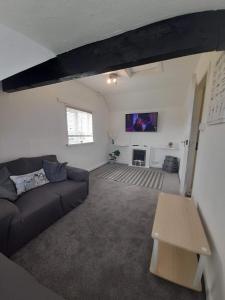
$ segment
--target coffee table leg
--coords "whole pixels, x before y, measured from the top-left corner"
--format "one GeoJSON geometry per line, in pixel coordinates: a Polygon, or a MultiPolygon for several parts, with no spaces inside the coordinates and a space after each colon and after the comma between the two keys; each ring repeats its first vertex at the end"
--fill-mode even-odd
{"type": "Polygon", "coordinates": [[[196,287],[198,286],[201,281],[202,276],[204,269],[205,261],[206,257],[204,255],[200,255],[200,258],[198,264],[197,269],[193,283],[193,286],[196,287]]]}
{"type": "Polygon", "coordinates": [[[152,253],[151,262],[150,268],[151,272],[155,272],[156,270],[158,258],[158,240],[156,239],[154,239],[153,249],[152,253]]]}

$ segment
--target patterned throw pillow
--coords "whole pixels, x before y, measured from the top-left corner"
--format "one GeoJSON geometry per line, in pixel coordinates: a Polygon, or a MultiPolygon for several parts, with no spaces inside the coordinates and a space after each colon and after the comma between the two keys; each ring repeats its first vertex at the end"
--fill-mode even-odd
{"type": "Polygon", "coordinates": [[[17,195],[19,195],[25,192],[35,188],[46,184],[49,183],[49,182],[45,174],[44,169],[40,169],[40,170],[28,174],[16,176],[10,176],[10,179],[15,183],[17,191],[17,195]]]}

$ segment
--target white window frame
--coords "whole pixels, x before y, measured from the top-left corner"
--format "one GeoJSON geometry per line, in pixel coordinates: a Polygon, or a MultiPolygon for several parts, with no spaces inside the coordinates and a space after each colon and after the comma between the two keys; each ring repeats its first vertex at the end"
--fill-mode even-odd
{"type": "Polygon", "coordinates": [[[65,116],[66,120],[67,136],[67,146],[77,146],[82,145],[93,144],[94,142],[94,136],[93,119],[93,112],[91,111],[85,110],[82,108],[74,107],[69,105],[65,105],[65,116]],[[67,109],[72,109],[78,111],[87,113],[92,115],[92,135],[69,135],[68,123],[67,114],[67,109]],[[71,143],[73,144],[69,143],[69,137],[76,137],[80,136],[93,137],[93,141],[89,142],[71,143]]]}

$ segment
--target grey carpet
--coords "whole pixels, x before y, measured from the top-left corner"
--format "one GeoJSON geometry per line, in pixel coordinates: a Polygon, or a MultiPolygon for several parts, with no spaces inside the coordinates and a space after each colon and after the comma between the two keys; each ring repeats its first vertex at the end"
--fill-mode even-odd
{"type": "Polygon", "coordinates": [[[116,163],[114,164],[108,164],[101,168],[101,169],[98,175],[99,178],[104,178],[104,179],[116,181],[128,184],[137,185],[154,189],[156,189],[160,190],[162,187],[163,183],[164,173],[163,171],[151,168],[134,167],[116,163]]]}
{"type": "MultiPolygon", "coordinates": [[[[69,300],[201,300],[206,299],[204,295],[170,283],[149,273],[149,264],[152,248],[152,240],[150,235],[154,216],[158,191],[133,185],[126,185],[118,182],[99,179],[96,175],[98,171],[91,174],[90,195],[84,203],[50,227],[13,256],[12,259],[30,272],[43,284],[69,300]]],[[[174,185],[175,177],[171,176],[170,192],[176,191],[178,187],[174,185]]],[[[167,188],[167,176],[165,176],[164,185],[167,188]]]]}

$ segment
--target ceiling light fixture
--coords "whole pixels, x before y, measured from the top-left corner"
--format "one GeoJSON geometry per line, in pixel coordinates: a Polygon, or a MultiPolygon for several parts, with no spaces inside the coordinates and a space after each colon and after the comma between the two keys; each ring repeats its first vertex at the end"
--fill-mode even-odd
{"type": "Polygon", "coordinates": [[[107,84],[117,84],[118,75],[115,73],[113,73],[108,75],[110,76],[107,78],[107,84]]]}

